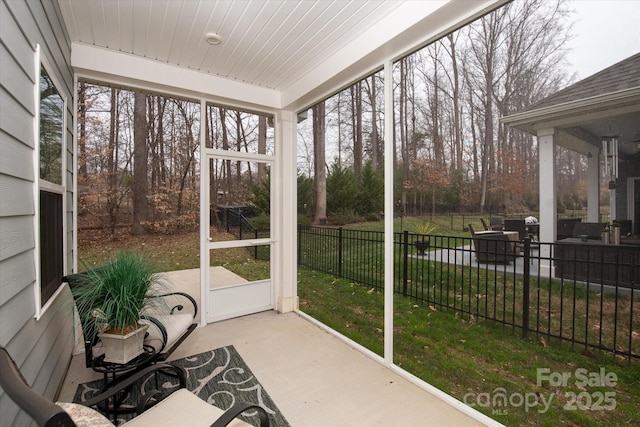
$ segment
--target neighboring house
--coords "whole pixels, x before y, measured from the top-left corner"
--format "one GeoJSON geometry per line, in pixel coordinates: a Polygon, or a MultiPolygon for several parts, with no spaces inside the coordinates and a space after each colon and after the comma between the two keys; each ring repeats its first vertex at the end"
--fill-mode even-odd
{"type": "Polygon", "coordinates": [[[558,189],[556,185],[555,148],[559,145],[585,155],[588,163],[588,222],[600,222],[600,205],[601,179],[605,180],[610,191],[610,206],[611,220],[630,220],[632,225],[628,232],[640,235],[640,52],[539,101],[535,104],[509,116],[502,118],[502,122],[537,136],[539,149],[540,185],[540,241],[551,242],[556,239],[556,197],[558,189]],[[617,146],[615,156],[612,149],[613,144],[617,146]],[[604,146],[608,147],[609,153],[603,153],[604,146]]]}
{"type": "MultiPolygon", "coordinates": [[[[152,2],[59,0],[1,0],[0,11],[0,345],[6,347],[35,390],[53,399],[65,374],[74,349],[74,331],[69,290],[61,285],[61,277],[76,269],[75,166],[75,87],[79,78],[184,97],[203,103],[210,102],[267,113],[275,118],[277,154],[258,158],[272,166],[272,236],[263,243],[271,245],[272,271],[267,292],[269,307],[284,312],[296,309],[296,227],[296,115],[327,96],[383,66],[390,71],[394,61],[506,2],[502,0],[418,2],[369,2],[352,7],[351,2],[315,2],[307,8],[338,8],[340,13],[312,13],[295,7],[296,2],[282,2],[283,9],[289,9],[287,21],[271,23],[281,32],[273,37],[285,36],[305,16],[318,30],[295,29],[313,40],[294,51],[285,47],[283,56],[267,55],[259,65],[245,67],[244,71],[263,71],[268,64],[291,66],[269,75],[261,84],[252,84],[235,75],[221,76],[207,70],[198,71],[175,60],[174,54],[159,60],[168,41],[156,38],[138,52],[141,39],[128,34],[104,34],[98,25],[114,17],[137,29],[183,18],[190,25],[213,13],[202,10],[185,19],[179,9],[212,8],[217,4],[236,10],[246,6],[252,13],[238,13],[237,18],[248,20],[264,8],[263,2],[200,2],[156,0],[152,2]],[[152,8],[158,19],[137,23],[134,8],[152,8]],[[79,40],[88,33],[94,37],[93,43],[79,40]],[[130,46],[112,47],[130,40],[130,46]],[[131,13],[117,14],[129,6],[131,13]]],[[[2,392],[0,396],[0,425],[27,425],[26,418],[2,392]]],[[[261,34],[268,21],[245,21],[233,26],[253,35],[256,41],[269,40],[272,34],[261,34]]],[[[227,47],[235,56],[228,60],[231,65],[248,55],[246,48],[227,47]]],[[[191,34],[189,28],[167,28],[163,35],[185,37],[191,34]]],[[[202,272],[203,312],[207,313],[208,276],[202,272]]],[[[208,265],[208,240],[202,235],[202,264],[208,265]]],[[[208,206],[203,195],[202,224],[207,229],[208,206]]],[[[392,139],[392,114],[388,114],[386,141],[392,139]]],[[[170,53],[179,53],[188,47],[185,41],[170,53]]],[[[393,195],[387,195],[386,205],[393,207],[393,195]]],[[[387,97],[387,110],[392,111],[392,99],[387,97]]],[[[387,92],[391,93],[391,79],[387,79],[387,92]]],[[[202,323],[211,320],[203,314],[202,323]]]]}

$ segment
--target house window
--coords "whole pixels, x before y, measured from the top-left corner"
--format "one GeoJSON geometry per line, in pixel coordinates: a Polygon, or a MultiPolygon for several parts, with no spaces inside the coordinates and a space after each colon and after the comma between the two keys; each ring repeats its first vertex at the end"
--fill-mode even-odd
{"type": "Polygon", "coordinates": [[[65,118],[65,102],[51,76],[47,71],[43,63],[40,63],[39,94],[38,138],[39,142],[37,155],[39,171],[39,236],[38,248],[39,258],[39,285],[36,289],[36,298],[39,302],[37,314],[41,314],[43,310],[61,285],[64,272],[64,197],[65,192],[64,181],[64,168],[63,155],[65,147],[64,140],[65,118]]]}
{"type": "Polygon", "coordinates": [[[44,305],[52,296],[61,284],[61,279],[63,275],[63,227],[62,195],[46,191],[40,190],[40,250],[41,254],[40,261],[40,282],[41,304],[44,305]]]}

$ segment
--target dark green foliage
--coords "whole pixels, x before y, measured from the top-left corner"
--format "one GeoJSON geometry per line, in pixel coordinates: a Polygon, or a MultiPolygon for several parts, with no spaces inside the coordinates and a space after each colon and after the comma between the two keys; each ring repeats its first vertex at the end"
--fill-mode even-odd
{"type": "Polygon", "coordinates": [[[299,213],[297,217],[297,220],[298,226],[310,226],[312,223],[311,218],[307,215],[301,214],[299,213]]]}
{"type": "Polygon", "coordinates": [[[339,163],[334,163],[331,168],[326,181],[327,195],[327,208],[328,216],[339,211],[349,210],[356,211],[356,196],[358,193],[358,187],[357,182],[351,170],[343,167],[339,163]]]}
{"type": "Polygon", "coordinates": [[[371,162],[367,162],[362,172],[361,180],[359,184],[359,191],[357,197],[357,201],[356,212],[362,215],[377,214],[383,210],[384,204],[384,178],[374,171],[371,165],[371,162]]]}
{"type": "Polygon", "coordinates": [[[338,209],[340,210],[330,212],[328,216],[328,220],[331,225],[342,225],[355,223],[359,221],[360,217],[354,210],[350,209],[338,209]]]}
{"type": "Polygon", "coordinates": [[[298,213],[309,217],[312,211],[313,197],[313,187],[314,183],[312,178],[305,177],[304,175],[298,175],[297,180],[297,211],[298,213]]]}
{"type": "Polygon", "coordinates": [[[254,196],[252,202],[253,207],[255,210],[254,215],[258,215],[262,213],[269,214],[270,210],[270,173],[267,178],[267,179],[257,184],[252,186],[252,191],[254,196]]]}
{"type": "Polygon", "coordinates": [[[270,218],[268,214],[263,212],[256,216],[251,218],[249,221],[252,227],[257,230],[266,230],[270,228],[270,218]]]}

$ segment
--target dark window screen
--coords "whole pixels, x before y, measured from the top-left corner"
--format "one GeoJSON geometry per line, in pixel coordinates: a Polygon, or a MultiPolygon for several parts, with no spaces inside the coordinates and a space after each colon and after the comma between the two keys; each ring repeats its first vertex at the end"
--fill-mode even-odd
{"type": "Polygon", "coordinates": [[[49,299],[62,283],[63,267],[63,228],[62,195],[55,193],[44,191],[40,191],[40,249],[41,253],[40,262],[40,266],[41,306],[44,306],[49,299]]]}

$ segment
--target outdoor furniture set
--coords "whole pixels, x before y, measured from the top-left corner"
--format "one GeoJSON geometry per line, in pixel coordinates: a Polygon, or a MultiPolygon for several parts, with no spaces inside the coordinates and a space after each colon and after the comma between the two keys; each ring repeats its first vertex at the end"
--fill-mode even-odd
{"type": "Polygon", "coordinates": [[[488,225],[484,218],[480,219],[484,229],[483,231],[475,231],[473,225],[469,223],[469,228],[473,243],[477,263],[509,263],[515,260],[515,256],[520,256],[525,246],[525,238],[531,238],[530,248],[538,247],[537,241],[537,237],[539,230],[539,225],[536,218],[531,217],[524,219],[510,219],[499,217],[490,217],[488,225]]]}
{"type": "Polygon", "coordinates": [[[139,415],[122,425],[127,427],[164,426],[187,426],[194,427],[203,426],[220,427],[229,425],[236,427],[251,425],[235,418],[243,412],[249,410],[258,412],[261,426],[269,427],[268,415],[263,408],[257,405],[240,402],[225,411],[207,403],[186,389],[186,373],[183,368],[164,363],[155,364],[138,371],[107,390],[82,404],[59,402],[55,403],[32,390],[19,370],[15,362],[4,347],[0,347],[0,385],[5,394],[33,419],[39,427],[71,427],[79,425],[97,427],[114,427],[113,422],[91,407],[99,407],[134,385],[135,382],[159,372],[168,374],[179,379],[179,388],[161,401],[155,398],[161,393],[157,390],[152,390],[141,397],[138,409],[139,415]]]}
{"type": "Polygon", "coordinates": [[[477,263],[502,263],[506,264],[515,260],[516,253],[516,249],[515,245],[518,239],[518,232],[511,232],[488,230],[476,232],[472,224],[468,224],[473,243],[477,263]]]}
{"type": "Polygon", "coordinates": [[[616,226],[610,226],[606,223],[594,222],[582,222],[578,219],[572,223],[571,237],[559,238],[555,243],[555,257],[556,277],[573,280],[610,285],[632,286],[637,287],[640,283],[640,241],[631,237],[620,238],[621,227],[616,222],[616,226]]]}
{"type": "MultiPolygon", "coordinates": [[[[151,364],[165,361],[196,328],[198,308],[195,300],[188,294],[181,292],[168,292],[163,294],[149,295],[148,298],[168,301],[162,312],[151,312],[141,316],[139,323],[147,326],[143,342],[142,353],[125,362],[116,362],[105,360],[105,347],[93,318],[94,314],[86,308],[78,307],[83,334],[86,367],[103,374],[106,388],[119,381],[121,376],[134,372],[151,364]]],[[[92,286],[87,280],[87,273],[80,273],[64,277],[63,281],[67,282],[77,303],[79,294],[83,287],[92,286]]]]}
{"type": "Polygon", "coordinates": [[[258,410],[263,425],[268,425],[265,412],[260,408],[244,403],[234,406],[226,412],[205,402],[186,389],[186,373],[183,369],[164,362],[197,327],[198,306],[194,298],[184,292],[172,292],[163,286],[150,260],[139,254],[123,252],[102,267],[63,277],[63,281],[69,284],[83,333],[86,367],[104,375],[100,395],[78,404],[66,403],[54,404],[31,390],[6,351],[0,347],[1,377],[0,384],[9,397],[41,426],[70,426],[79,421],[73,417],[90,415],[90,425],[100,426],[111,417],[114,423],[120,414],[132,414],[136,417],[125,425],[213,425],[217,426],[228,425],[250,425],[234,418],[249,408],[258,410]],[[131,391],[137,381],[155,381],[158,389],[158,372],[174,380],[180,389],[165,396],[157,389],[135,398],[131,391]],[[108,347],[110,341],[125,341],[130,337],[136,350],[126,346],[111,354],[108,347]],[[123,404],[127,398],[134,399],[133,404],[123,404]]]}

